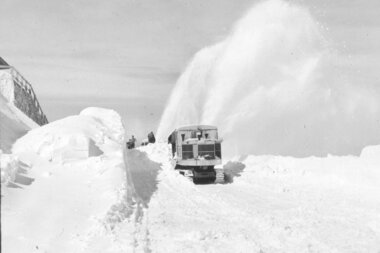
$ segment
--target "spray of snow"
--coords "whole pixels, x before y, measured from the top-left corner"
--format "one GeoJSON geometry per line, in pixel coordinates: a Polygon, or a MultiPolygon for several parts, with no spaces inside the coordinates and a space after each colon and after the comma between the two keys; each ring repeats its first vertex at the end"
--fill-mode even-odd
{"type": "Polygon", "coordinates": [[[313,18],[307,9],[281,0],[269,0],[256,5],[238,22],[229,36],[218,44],[203,49],[197,53],[177,82],[161,119],[157,134],[159,139],[165,139],[170,132],[179,125],[190,124],[212,124],[218,126],[225,140],[224,150],[230,154],[279,154],[295,156],[357,153],[365,146],[375,141],[380,142],[380,90],[376,87],[367,90],[358,84],[352,85],[337,72],[342,64],[341,59],[330,50],[321,27],[313,18]]]}

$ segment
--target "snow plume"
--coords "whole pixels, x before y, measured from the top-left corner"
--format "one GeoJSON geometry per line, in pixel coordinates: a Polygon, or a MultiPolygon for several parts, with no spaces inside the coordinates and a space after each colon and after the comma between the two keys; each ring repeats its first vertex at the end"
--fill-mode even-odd
{"type": "Polygon", "coordinates": [[[212,124],[218,126],[225,141],[223,146],[226,154],[276,154],[302,156],[315,155],[358,153],[362,147],[373,142],[380,143],[380,88],[375,86],[371,88],[360,83],[350,84],[344,74],[344,61],[333,53],[323,35],[321,26],[314,20],[307,9],[281,0],[269,0],[256,5],[240,20],[236,24],[230,35],[218,44],[200,50],[195,56],[177,82],[162,117],[158,130],[158,137],[163,140],[177,126],[187,124],[212,124]]]}

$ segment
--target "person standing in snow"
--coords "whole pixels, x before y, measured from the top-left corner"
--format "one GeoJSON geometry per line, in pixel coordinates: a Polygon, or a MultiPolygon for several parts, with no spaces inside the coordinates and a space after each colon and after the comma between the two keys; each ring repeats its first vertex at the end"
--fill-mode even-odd
{"type": "Polygon", "coordinates": [[[133,149],[135,147],[136,139],[134,136],[135,135],[132,135],[132,140],[131,138],[133,145],[133,149]]]}
{"type": "Polygon", "coordinates": [[[155,141],[155,137],[152,131],[148,134],[148,139],[149,143],[155,143],[156,139],[155,141]]]}

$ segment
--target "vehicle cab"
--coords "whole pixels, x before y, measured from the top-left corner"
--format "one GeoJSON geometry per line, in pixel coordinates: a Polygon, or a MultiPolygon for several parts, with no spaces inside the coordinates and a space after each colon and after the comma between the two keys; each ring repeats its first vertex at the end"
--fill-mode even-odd
{"type": "Polygon", "coordinates": [[[221,144],[222,140],[218,138],[218,132],[217,127],[208,125],[192,125],[190,126],[184,126],[174,130],[168,138],[168,142],[171,144],[172,150],[172,154],[177,166],[214,166],[222,163],[221,148],[221,144]]]}

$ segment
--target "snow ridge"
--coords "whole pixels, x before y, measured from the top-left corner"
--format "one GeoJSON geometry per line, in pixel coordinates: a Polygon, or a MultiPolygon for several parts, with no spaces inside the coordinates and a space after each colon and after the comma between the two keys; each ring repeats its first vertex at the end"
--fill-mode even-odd
{"type": "Polygon", "coordinates": [[[83,111],[80,115],[67,117],[35,129],[16,141],[12,149],[12,155],[1,156],[2,184],[2,249],[6,252],[33,252],[37,250],[49,252],[97,252],[91,250],[91,245],[99,236],[105,239],[98,242],[110,245],[106,238],[112,238],[112,233],[105,225],[107,221],[107,214],[115,203],[119,202],[121,197],[125,195],[126,171],[123,158],[123,142],[124,130],[119,116],[115,111],[99,108],[92,108],[83,111]]]}

